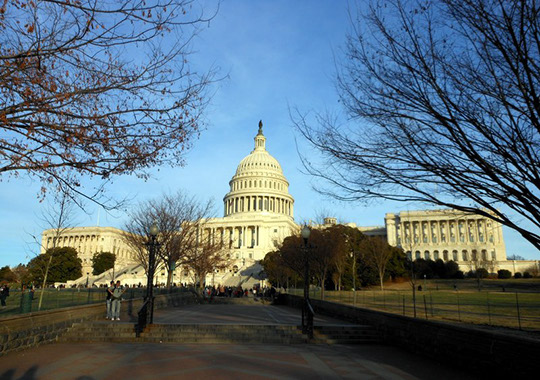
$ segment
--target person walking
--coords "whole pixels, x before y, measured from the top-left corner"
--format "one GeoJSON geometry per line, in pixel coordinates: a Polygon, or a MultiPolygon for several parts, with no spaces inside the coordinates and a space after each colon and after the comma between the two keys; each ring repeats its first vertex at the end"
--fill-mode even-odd
{"type": "Polygon", "coordinates": [[[106,296],[107,294],[106,301],[106,319],[112,319],[112,293],[114,289],[114,281],[112,280],[111,279],[109,287],[106,288],[106,296]]]}
{"type": "Polygon", "coordinates": [[[9,295],[9,288],[7,284],[5,284],[0,287],[0,299],[1,305],[2,307],[6,307],[6,299],[9,295]]]}
{"type": "Polygon", "coordinates": [[[121,285],[120,281],[118,280],[115,285],[111,293],[112,295],[112,320],[116,320],[118,321],[120,320],[119,315],[120,313],[121,299],[124,292],[124,288],[121,285]]]}

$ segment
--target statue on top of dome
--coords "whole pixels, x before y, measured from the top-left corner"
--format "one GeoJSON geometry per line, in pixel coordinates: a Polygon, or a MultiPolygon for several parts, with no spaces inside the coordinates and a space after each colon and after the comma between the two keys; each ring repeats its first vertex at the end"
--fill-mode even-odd
{"type": "Polygon", "coordinates": [[[263,124],[261,119],[259,122],[259,126],[258,135],[262,135],[263,134],[262,130],[263,124]]]}

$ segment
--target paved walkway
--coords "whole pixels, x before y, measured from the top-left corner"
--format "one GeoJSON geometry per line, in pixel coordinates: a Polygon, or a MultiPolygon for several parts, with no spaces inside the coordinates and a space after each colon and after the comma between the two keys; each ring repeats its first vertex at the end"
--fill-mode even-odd
{"type": "Polygon", "coordinates": [[[49,380],[76,379],[80,380],[107,379],[121,380],[126,379],[142,380],[195,379],[361,379],[456,379],[465,380],[471,378],[463,373],[448,367],[441,367],[432,362],[395,348],[377,345],[349,346],[345,345],[303,345],[295,346],[273,345],[190,345],[168,344],[89,344],[52,344],[0,357],[0,380],[7,380],[49,380]]]}
{"type": "MultiPolygon", "coordinates": [[[[161,324],[240,324],[271,325],[301,325],[301,314],[300,310],[286,306],[262,305],[258,303],[252,304],[215,304],[189,305],[178,308],[168,308],[154,311],[154,323],[161,324]]],[[[340,320],[320,315],[316,315],[314,319],[314,325],[351,324],[340,320]]]]}
{"type": "MultiPolygon", "coordinates": [[[[240,344],[222,345],[212,344],[90,343],[59,343],[46,345],[0,357],[0,380],[51,380],[74,379],[80,380],[123,379],[147,380],[160,379],[209,379],[213,380],[226,379],[402,379],[471,379],[464,372],[440,365],[401,349],[382,345],[254,345],[240,344]]],[[[254,305],[193,305],[193,306],[155,311],[155,323],[188,323],[267,324],[272,323],[299,324],[300,318],[298,310],[283,307],[254,305]]],[[[317,317],[316,324],[344,324],[333,319],[317,317]]],[[[110,323],[128,323],[123,321],[110,323]]]]}

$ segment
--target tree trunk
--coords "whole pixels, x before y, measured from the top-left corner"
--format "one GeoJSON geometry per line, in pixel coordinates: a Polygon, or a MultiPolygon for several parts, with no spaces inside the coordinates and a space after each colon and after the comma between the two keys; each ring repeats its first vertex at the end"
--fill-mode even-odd
{"type": "Polygon", "coordinates": [[[172,279],[173,271],[169,269],[168,270],[167,276],[167,280],[166,287],[169,288],[170,288],[172,284],[172,279]]]}
{"type": "Polygon", "coordinates": [[[48,273],[52,260],[52,252],[53,252],[52,250],[46,268],[43,281],[41,290],[40,295],[38,306],[38,311],[41,309],[44,292],[48,275],[48,273]]]}
{"type": "Polygon", "coordinates": [[[205,275],[204,277],[201,273],[199,276],[199,288],[202,289],[204,288],[204,279],[205,275]]]}

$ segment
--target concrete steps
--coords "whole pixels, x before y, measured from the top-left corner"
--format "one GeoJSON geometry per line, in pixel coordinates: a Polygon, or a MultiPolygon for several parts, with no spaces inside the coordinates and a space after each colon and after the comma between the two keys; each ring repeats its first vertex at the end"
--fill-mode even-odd
{"type": "Polygon", "coordinates": [[[325,326],[314,326],[314,338],[313,343],[324,344],[365,344],[380,343],[381,341],[376,331],[371,326],[363,325],[329,325],[325,326]]]}
{"type": "MultiPolygon", "coordinates": [[[[209,324],[156,324],[149,326],[137,339],[135,331],[135,324],[131,323],[109,322],[95,321],[74,324],[58,341],[63,342],[134,342],[157,343],[176,343],[185,344],[192,343],[215,344],[304,344],[310,342],[298,326],[288,325],[231,325],[209,324]]],[[[310,343],[321,344],[364,344],[380,342],[372,327],[367,326],[347,325],[337,325],[335,326],[316,326],[314,330],[314,339],[310,343]]]]}
{"type": "Polygon", "coordinates": [[[307,339],[296,326],[262,325],[164,325],[156,324],[149,327],[145,332],[141,334],[141,338],[149,342],[201,343],[234,343],[257,344],[299,344],[306,343],[307,339]]]}
{"type": "Polygon", "coordinates": [[[135,341],[135,324],[130,323],[110,322],[85,322],[81,323],[76,323],[64,334],[57,340],[60,342],[128,342],[135,341]]]}

